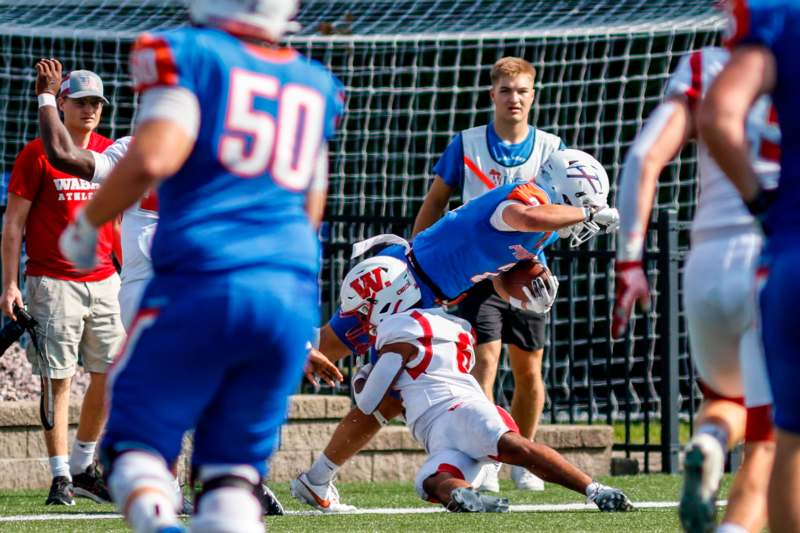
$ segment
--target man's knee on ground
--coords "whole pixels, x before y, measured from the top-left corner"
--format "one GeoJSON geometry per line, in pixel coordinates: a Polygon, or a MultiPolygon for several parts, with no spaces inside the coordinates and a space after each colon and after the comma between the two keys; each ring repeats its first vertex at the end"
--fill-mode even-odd
{"type": "Polygon", "coordinates": [[[261,503],[256,494],[260,484],[261,475],[254,467],[247,465],[205,465],[200,467],[198,477],[202,484],[202,488],[195,501],[195,516],[192,522],[192,531],[198,533],[260,533],[265,531],[262,515],[261,503]]]}
{"type": "Polygon", "coordinates": [[[450,472],[440,471],[435,474],[430,476],[423,481],[422,486],[429,502],[434,503],[440,503],[446,506],[449,502],[450,494],[455,488],[464,487],[471,487],[470,483],[458,476],[450,472]]]}

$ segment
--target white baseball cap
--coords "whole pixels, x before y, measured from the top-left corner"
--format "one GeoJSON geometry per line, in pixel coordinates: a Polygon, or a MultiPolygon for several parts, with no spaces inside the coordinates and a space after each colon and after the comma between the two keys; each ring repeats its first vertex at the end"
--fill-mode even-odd
{"type": "Polygon", "coordinates": [[[85,70],[76,70],[69,73],[62,83],[60,91],[60,96],[71,98],[80,98],[90,96],[94,96],[100,98],[106,104],[110,103],[104,96],[103,82],[97,74],[91,71],[85,70]]]}

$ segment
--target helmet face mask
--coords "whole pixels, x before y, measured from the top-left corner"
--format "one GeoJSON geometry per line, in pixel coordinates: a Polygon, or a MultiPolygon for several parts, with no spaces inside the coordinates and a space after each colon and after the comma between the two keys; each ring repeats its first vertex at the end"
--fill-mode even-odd
{"type": "MultiPolygon", "coordinates": [[[[600,163],[590,155],[579,150],[568,149],[555,152],[550,156],[543,166],[535,182],[546,191],[554,203],[584,208],[600,209],[608,206],[607,201],[609,182],[606,172],[600,163]]],[[[576,247],[601,231],[600,225],[592,221],[584,221],[557,231],[560,238],[570,238],[569,246],[576,247]]]]}
{"type": "Polygon", "coordinates": [[[342,316],[356,316],[364,329],[374,336],[379,325],[391,315],[410,309],[421,301],[421,292],[406,263],[398,258],[384,256],[376,256],[359,263],[348,272],[343,281],[340,295],[342,316]]]}

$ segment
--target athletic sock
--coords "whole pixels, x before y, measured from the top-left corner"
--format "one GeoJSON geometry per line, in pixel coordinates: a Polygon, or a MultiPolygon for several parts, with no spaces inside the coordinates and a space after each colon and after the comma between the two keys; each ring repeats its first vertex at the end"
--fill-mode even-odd
{"type": "Polygon", "coordinates": [[[49,457],[49,464],[52,476],[57,477],[62,476],[71,479],[70,467],[68,462],[68,458],[65,454],[64,456],[55,456],[49,457]]]}
{"type": "Polygon", "coordinates": [[[167,496],[157,491],[149,491],[136,496],[129,502],[126,517],[134,531],[151,531],[160,525],[170,525],[178,523],[178,519],[173,504],[167,496]]]}
{"type": "Polygon", "coordinates": [[[709,435],[719,442],[720,446],[724,453],[728,448],[728,432],[722,427],[716,424],[710,423],[704,423],[699,426],[696,435],[706,434],[709,435]]]}
{"type": "Polygon", "coordinates": [[[85,472],[88,467],[93,463],[96,445],[96,442],[87,442],[76,440],[69,460],[69,469],[72,476],[74,476],[85,472]]]}
{"type": "Polygon", "coordinates": [[[726,522],[719,525],[716,530],[716,533],[748,533],[748,530],[741,526],[740,525],[726,522]]]}
{"type": "Polygon", "coordinates": [[[334,463],[323,453],[321,453],[306,474],[309,481],[315,485],[323,485],[329,483],[340,467],[340,466],[334,463]]]}

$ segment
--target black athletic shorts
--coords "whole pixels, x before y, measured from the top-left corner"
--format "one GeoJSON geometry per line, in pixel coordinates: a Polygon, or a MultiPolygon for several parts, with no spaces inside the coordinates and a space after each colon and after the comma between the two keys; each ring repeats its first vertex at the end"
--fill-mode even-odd
{"type": "Polygon", "coordinates": [[[474,327],[477,337],[477,343],[480,344],[500,339],[505,344],[510,344],[527,351],[533,351],[544,348],[546,339],[545,330],[548,315],[535,313],[514,308],[496,294],[491,280],[486,280],[477,284],[468,291],[466,297],[459,302],[457,310],[455,314],[468,321],[474,327]]]}

